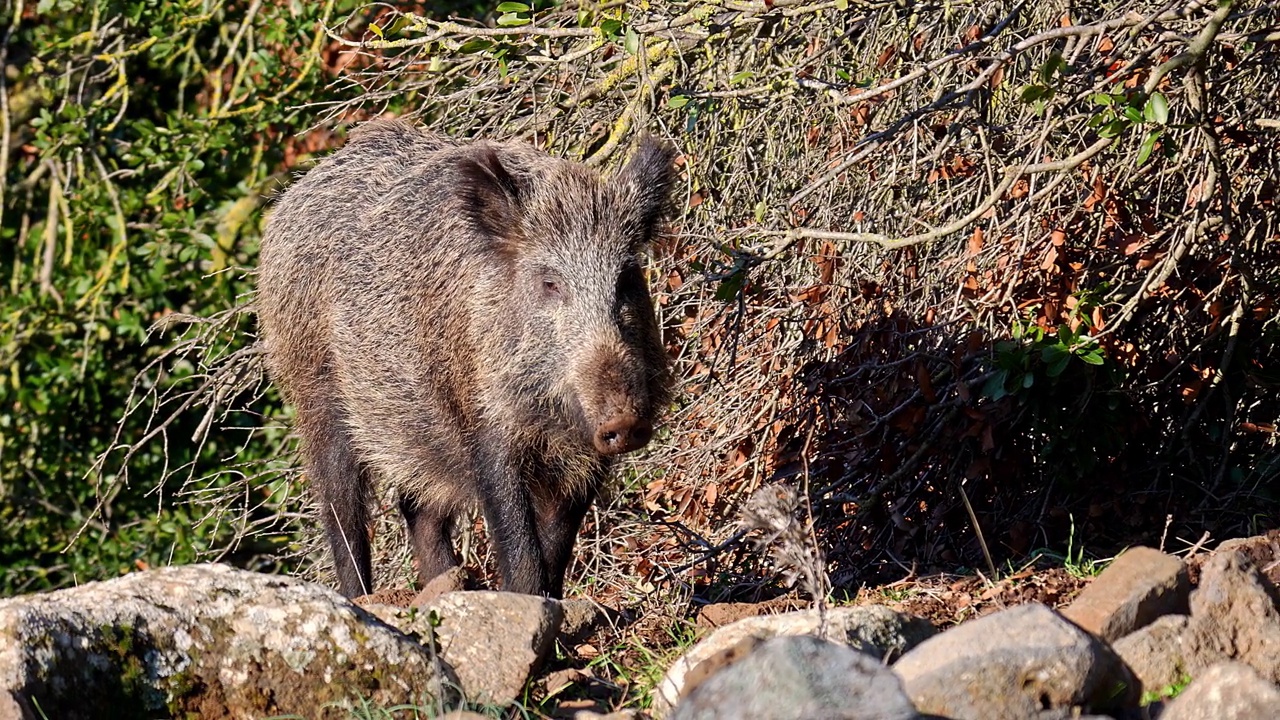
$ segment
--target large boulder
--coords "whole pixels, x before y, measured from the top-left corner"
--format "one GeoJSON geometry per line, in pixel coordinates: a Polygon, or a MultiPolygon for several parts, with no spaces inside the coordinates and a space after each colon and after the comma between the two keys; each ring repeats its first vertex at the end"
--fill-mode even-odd
{"type": "Polygon", "coordinates": [[[673,712],[672,720],[808,720],[818,718],[830,720],[915,720],[920,717],[905,694],[897,677],[874,656],[810,636],[780,636],[767,640],[747,640],[751,650],[693,687],[673,712]]]}
{"type": "Polygon", "coordinates": [[[1160,716],[1160,720],[1274,720],[1280,716],[1280,688],[1261,677],[1253,668],[1239,662],[1222,662],[1209,667],[1194,680],[1177,698],[1172,701],[1160,716]]]}
{"type": "MultiPolygon", "coordinates": [[[[707,676],[730,659],[745,640],[764,640],[779,636],[818,635],[822,629],[822,619],[817,609],[767,616],[749,617],[718,628],[674,661],[652,696],[654,714],[661,717],[677,704],[684,693],[689,675],[707,676]]],[[[893,660],[937,632],[927,620],[903,614],[883,606],[863,606],[831,609],[826,614],[826,638],[866,653],[877,659],[893,660]]]]}
{"type": "Polygon", "coordinates": [[[362,702],[438,706],[450,699],[455,680],[424,646],[381,622],[329,589],[296,579],[246,572],[218,564],[158,569],[60,591],[0,601],[0,717],[82,719],[119,716],[123,707],[138,717],[183,716],[249,718],[304,712],[308,718],[344,718],[362,702]]]}
{"type": "Polygon", "coordinates": [[[1045,605],[1031,603],[1004,610],[957,626],[917,646],[893,666],[918,710],[958,720],[1027,720],[1031,718],[1066,718],[1093,711],[1104,711],[1131,706],[1137,701],[1137,682],[1109,648],[1045,605]]]}

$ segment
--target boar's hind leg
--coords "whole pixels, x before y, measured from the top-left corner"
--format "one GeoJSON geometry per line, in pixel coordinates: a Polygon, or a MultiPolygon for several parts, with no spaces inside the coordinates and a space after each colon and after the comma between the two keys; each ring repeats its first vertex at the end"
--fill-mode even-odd
{"type": "Polygon", "coordinates": [[[546,596],[550,591],[546,569],[535,524],[532,499],[527,485],[518,471],[518,459],[512,457],[500,432],[491,429],[480,437],[475,458],[481,501],[492,544],[496,550],[503,591],[546,596]]]}
{"type": "Polygon", "coordinates": [[[299,426],[305,441],[307,475],[317,495],[322,522],[332,555],[341,593],[349,598],[372,592],[369,527],[369,506],[371,487],[369,473],[356,459],[349,432],[342,421],[338,401],[327,398],[310,408],[299,407],[299,426]]]}
{"type": "Polygon", "coordinates": [[[539,541],[546,564],[549,584],[548,590],[551,597],[562,598],[565,575],[572,558],[573,548],[584,517],[592,501],[590,496],[583,498],[566,498],[543,494],[536,498],[539,541]]]}
{"type": "Polygon", "coordinates": [[[451,542],[452,517],[450,513],[410,497],[401,497],[400,509],[405,518],[414,557],[418,565],[420,584],[424,585],[440,574],[459,564],[451,542]]]}

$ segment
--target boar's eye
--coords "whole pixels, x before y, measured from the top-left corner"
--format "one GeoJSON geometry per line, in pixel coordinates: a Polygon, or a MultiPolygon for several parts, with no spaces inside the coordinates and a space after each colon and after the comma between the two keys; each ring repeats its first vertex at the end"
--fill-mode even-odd
{"type": "Polygon", "coordinates": [[[557,299],[561,298],[563,294],[561,282],[559,278],[552,274],[547,273],[542,275],[539,280],[539,284],[542,296],[546,299],[557,299]]]}

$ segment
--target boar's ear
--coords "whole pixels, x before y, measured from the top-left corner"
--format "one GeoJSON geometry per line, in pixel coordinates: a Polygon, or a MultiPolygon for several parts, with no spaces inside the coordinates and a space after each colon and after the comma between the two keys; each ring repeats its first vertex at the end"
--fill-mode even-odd
{"type": "Polygon", "coordinates": [[[637,215],[641,233],[639,239],[643,242],[650,240],[659,223],[667,217],[671,210],[671,196],[676,180],[674,161],[678,153],[673,146],[646,133],[638,142],[636,149],[628,162],[612,182],[637,215]]]}
{"type": "Polygon", "coordinates": [[[459,168],[460,178],[460,194],[464,212],[472,225],[482,233],[498,240],[514,240],[520,226],[525,191],[521,184],[502,164],[495,149],[484,144],[471,156],[461,160],[459,168]]]}

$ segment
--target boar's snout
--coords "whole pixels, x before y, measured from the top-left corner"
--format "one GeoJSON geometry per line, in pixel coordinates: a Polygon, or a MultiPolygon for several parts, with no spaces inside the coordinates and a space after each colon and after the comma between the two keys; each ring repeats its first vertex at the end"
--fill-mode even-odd
{"type": "Polygon", "coordinates": [[[593,439],[594,446],[599,453],[607,456],[618,455],[636,450],[647,444],[652,437],[653,429],[651,422],[628,412],[621,412],[609,417],[597,426],[593,439]]]}

